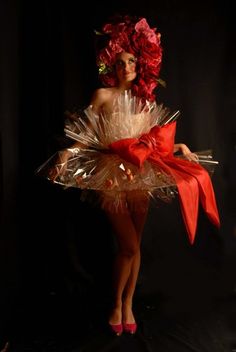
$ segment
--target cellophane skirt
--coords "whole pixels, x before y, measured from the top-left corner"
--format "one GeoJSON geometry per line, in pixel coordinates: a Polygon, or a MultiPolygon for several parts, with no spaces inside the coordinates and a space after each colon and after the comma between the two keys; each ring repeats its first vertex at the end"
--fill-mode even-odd
{"type": "MultiPolygon", "coordinates": [[[[114,100],[112,112],[103,112],[99,115],[94,112],[91,106],[84,110],[83,116],[75,113],[65,120],[65,135],[81,146],[72,146],[69,150],[72,156],[64,163],[60,162],[63,150],[59,150],[37,169],[36,173],[49,180],[66,188],[71,187],[82,189],[81,198],[85,200],[91,200],[95,203],[99,203],[103,209],[113,212],[126,212],[127,210],[142,211],[146,208],[146,201],[150,197],[168,202],[178,193],[175,180],[171,175],[166,173],[161,167],[147,160],[140,167],[123,159],[118,155],[112,152],[109,146],[114,142],[129,138],[139,138],[143,135],[149,133],[154,126],[163,126],[175,120],[180,115],[178,111],[171,113],[168,108],[154,103],[144,102],[140,99],[131,95],[130,91],[125,91],[114,100]],[[58,175],[52,181],[51,172],[53,168],[58,170],[58,175]]],[[[197,152],[199,162],[212,174],[217,163],[212,158],[212,153],[209,151],[197,152]]]]}

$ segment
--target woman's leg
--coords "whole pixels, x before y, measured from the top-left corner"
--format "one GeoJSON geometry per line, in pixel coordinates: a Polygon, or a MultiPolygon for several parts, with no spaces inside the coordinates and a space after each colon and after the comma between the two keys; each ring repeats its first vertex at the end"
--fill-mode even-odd
{"type": "Polygon", "coordinates": [[[132,212],[131,216],[136,232],[137,240],[139,244],[139,249],[132,261],[130,274],[124,291],[123,300],[122,312],[123,316],[123,321],[127,323],[134,323],[135,321],[132,310],[132,303],[140,267],[140,260],[141,256],[140,251],[141,240],[143,231],[147,216],[149,203],[149,199],[146,198],[142,200],[143,206],[140,210],[136,210],[132,212]]]}
{"type": "Polygon", "coordinates": [[[134,260],[139,252],[139,247],[140,243],[134,226],[133,221],[129,213],[122,214],[112,213],[107,212],[107,215],[110,220],[117,240],[118,248],[118,252],[114,262],[113,287],[114,293],[114,305],[110,317],[109,322],[112,324],[117,324],[121,323],[122,317],[122,305],[123,293],[126,286],[131,273],[131,268],[134,260]]]}

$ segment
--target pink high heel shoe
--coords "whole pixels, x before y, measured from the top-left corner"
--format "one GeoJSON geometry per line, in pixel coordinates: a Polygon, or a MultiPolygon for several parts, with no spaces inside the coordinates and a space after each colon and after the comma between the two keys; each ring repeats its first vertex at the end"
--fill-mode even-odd
{"type": "Polygon", "coordinates": [[[137,323],[123,323],[123,326],[124,332],[131,334],[135,334],[137,329],[137,323]]]}
{"type": "Polygon", "coordinates": [[[120,324],[113,324],[109,323],[110,328],[113,334],[117,335],[115,336],[120,336],[122,334],[123,330],[123,326],[120,322],[120,324]]]}

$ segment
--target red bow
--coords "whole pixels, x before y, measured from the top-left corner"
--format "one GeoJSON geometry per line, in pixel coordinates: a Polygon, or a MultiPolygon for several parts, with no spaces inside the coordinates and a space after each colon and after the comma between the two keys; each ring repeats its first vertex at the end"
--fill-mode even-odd
{"type": "Polygon", "coordinates": [[[132,138],[124,139],[114,142],[109,146],[111,150],[125,160],[141,168],[145,160],[156,164],[165,172],[170,175],[175,179],[178,190],[183,218],[185,223],[190,242],[192,245],[195,238],[197,224],[199,203],[199,199],[209,219],[215,226],[219,227],[220,223],[219,216],[212,184],[209,174],[202,166],[194,162],[178,158],[173,155],[175,133],[176,129],[176,121],[166,125],[153,127],[149,133],[143,135],[139,138],[132,138]]]}

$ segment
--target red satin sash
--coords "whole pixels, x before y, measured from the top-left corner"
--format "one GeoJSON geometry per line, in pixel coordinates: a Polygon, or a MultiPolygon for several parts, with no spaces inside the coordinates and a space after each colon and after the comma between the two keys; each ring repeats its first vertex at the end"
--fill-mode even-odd
{"type": "Polygon", "coordinates": [[[193,244],[195,237],[197,225],[199,200],[209,219],[215,226],[219,227],[220,223],[218,211],[214,192],[211,180],[207,171],[200,165],[194,162],[178,158],[173,155],[175,133],[176,129],[176,121],[166,125],[153,127],[149,133],[143,135],[139,138],[133,138],[123,139],[112,143],[109,147],[111,151],[115,153],[125,160],[141,168],[145,160],[154,163],[175,179],[179,195],[182,214],[184,220],[188,235],[191,244],[193,244]]]}

